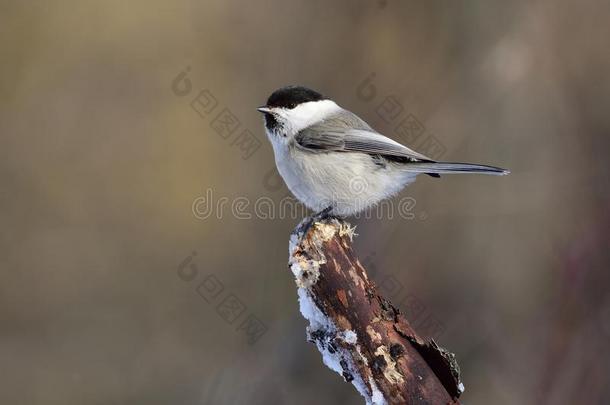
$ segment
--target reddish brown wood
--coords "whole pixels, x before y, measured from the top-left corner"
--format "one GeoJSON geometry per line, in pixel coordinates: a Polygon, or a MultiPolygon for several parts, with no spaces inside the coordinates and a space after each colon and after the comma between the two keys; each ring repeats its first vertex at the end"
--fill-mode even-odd
{"type": "Polygon", "coordinates": [[[302,313],[310,322],[308,329],[309,340],[315,343],[322,354],[326,363],[342,375],[346,381],[352,382],[369,404],[457,404],[460,392],[459,370],[452,354],[440,348],[432,341],[425,341],[413,330],[408,321],[391,303],[382,297],[355,255],[351,246],[353,231],[347,223],[334,219],[313,219],[307,218],[297,228],[291,238],[290,267],[296,277],[302,313]]]}

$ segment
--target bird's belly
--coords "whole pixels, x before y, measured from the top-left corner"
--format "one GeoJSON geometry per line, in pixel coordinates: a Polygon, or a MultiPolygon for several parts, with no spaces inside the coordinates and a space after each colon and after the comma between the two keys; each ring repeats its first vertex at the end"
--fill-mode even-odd
{"type": "Polygon", "coordinates": [[[312,210],[320,211],[332,205],[334,214],[345,216],[357,213],[376,203],[397,193],[408,183],[414,179],[414,175],[409,175],[392,165],[382,166],[376,165],[369,155],[357,153],[341,153],[337,152],[313,153],[298,151],[293,152],[285,151],[292,156],[283,156],[276,160],[278,171],[295,197],[312,210]]]}

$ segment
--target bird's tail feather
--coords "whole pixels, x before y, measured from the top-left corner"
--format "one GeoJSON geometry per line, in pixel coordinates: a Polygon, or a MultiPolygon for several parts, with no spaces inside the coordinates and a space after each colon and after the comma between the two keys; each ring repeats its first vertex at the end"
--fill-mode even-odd
{"type": "Polygon", "coordinates": [[[416,173],[437,174],[471,173],[487,174],[494,175],[506,175],[510,173],[508,170],[496,167],[484,165],[464,163],[440,162],[415,162],[411,163],[408,163],[404,165],[405,170],[416,173]]]}

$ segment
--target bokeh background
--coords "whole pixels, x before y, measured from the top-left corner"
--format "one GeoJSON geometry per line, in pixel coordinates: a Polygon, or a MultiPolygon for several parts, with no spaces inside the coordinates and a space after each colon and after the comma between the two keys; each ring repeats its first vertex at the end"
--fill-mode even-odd
{"type": "Polygon", "coordinates": [[[392,96],[425,131],[411,146],[431,136],[446,160],[486,163],[510,168],[510,177],[448,176],[441,179],[421,178],[394,200],[413,198],[412,217],[354,219],[358,227],[357,251],[387,295],[425,332],[456,354],[463,372],[464,404],[610,404],[609,180],[610,102],[609,3],[601,1],[322,1],[110,1],[1,1],[0,6],[0,320],[1,404],[362,404],[354,388],[321,364],[320,354],[306,339],[292,275],[287,269],[288,237],[299,217],[243,218],[227,209],[232,202],[268,198],[276,205],[290,193],[274,175],[273,156],[256,109],[276,87],[299,83],[321,91],[397,140],[396,121],[389,122],[378,112],[383,101],[392,96]],[[224,107],[240,122],[235,134],[218,133],[212,122],[224,107]],[[218,103],[213,113],[200,115],[190,105],[201,93],[218,103]],[[247,321],[264,327],[265,333],[254,337],[241,326],[247,321]],[[243,312],[234,320],[226,304],[235,302],[243,312]],[[260,144],[254,151],[244,148],[253,135],[260,144]],[[228,203],[220,213],[216,203],[225,198],[228,203]]]}

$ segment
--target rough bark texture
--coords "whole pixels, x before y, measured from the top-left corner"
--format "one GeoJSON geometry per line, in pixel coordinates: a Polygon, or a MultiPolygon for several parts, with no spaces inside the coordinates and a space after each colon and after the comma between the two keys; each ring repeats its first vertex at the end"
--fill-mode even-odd
{"type": "Polygon", "coordinates": [[[306,218],[291,235],[289,266],[296,278],[301,312],[310,323],[308,330],[308,339],[316,344],[327,366],[342,375],[347,382],[351,382],[365,399],[367,404],[459,404],[457,399],[464,388],[459,379],[459,369],[453,355],[439,347],[432,341],[425,341],[417,335],[402,314],[379,294],[375,285],[367,276],[366,272],[352,251],[351,244],[354,233],[349,224],[333,218],[322,219],[306,218]]]}

